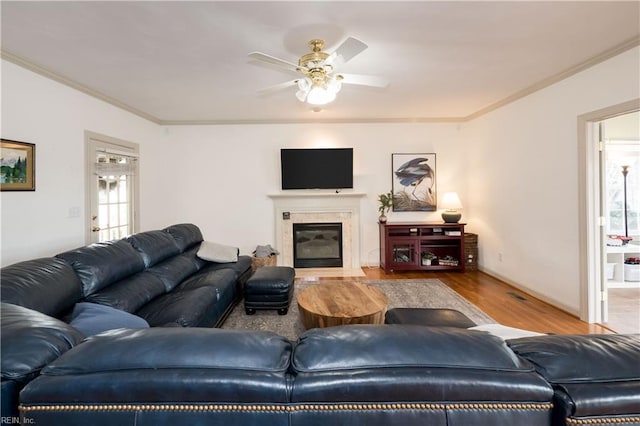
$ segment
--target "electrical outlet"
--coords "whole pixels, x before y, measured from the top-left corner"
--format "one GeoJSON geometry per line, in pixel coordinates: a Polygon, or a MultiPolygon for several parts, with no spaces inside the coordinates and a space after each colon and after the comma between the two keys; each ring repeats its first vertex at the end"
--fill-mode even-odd
{"type": "Polygon", "coordinates": [[[503,254],[504,253],[500,252],[498,254],[498,261],[501,262],[503,261],[503,254]]]}

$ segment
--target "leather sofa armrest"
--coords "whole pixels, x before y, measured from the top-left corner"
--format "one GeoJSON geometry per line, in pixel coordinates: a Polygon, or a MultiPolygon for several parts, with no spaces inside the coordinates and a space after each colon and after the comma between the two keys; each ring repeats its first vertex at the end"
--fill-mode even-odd
{"type": "Polygon", "coordinates": [[[635,380],[640,380],[640,363],[637,358],[640,353],[640,335],[549,335],[508,340],[507,344],[517,354],[531,362],[536,366],[536,370],[551,383],[566,383],[609,382],[635,380]]]}
{"type": "Polygon", "coordinates": [[[513,351],[533,364],[539,374],[552,384],[555,392],[554,405],[555,414],[558,424],[573,423],[614,424],[636,424],[631,419],[640,419],[640,363],[638,357],[640,353],[640,335],[552,335],[508,340],[507,342],[513,351]]]}
{"type": "Polygon", "coordinates": [[[27,308],[2,302],[1,307],[1,329],[0,338],[2,350],[1,367],[3,380],[11,380],[22,383],[29,381],[39,374],[42,368],[82,341],[84,337],[80,332],[71,326],[57,319],[27,308]]]}

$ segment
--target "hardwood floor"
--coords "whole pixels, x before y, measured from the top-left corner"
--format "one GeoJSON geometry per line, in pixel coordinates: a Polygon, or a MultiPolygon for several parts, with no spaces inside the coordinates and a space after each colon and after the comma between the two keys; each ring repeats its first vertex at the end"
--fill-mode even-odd
{"type": "MultiPolygon", "coordinates": [[[[587,323],[572,315],[515,288],[485,273],[477,271],[461,273],[431,272],[396,272],[389,274],[378,268],[363,268],[367,279],[414,279],[437,278],[503,325],[545,333],[564,334],[610,334],[614,331],[600,325],[587,323]]],[[[347,280],[347,277],[338,278],[322,277],[317,278],[307,277],[301,280],[347,280]]]]}

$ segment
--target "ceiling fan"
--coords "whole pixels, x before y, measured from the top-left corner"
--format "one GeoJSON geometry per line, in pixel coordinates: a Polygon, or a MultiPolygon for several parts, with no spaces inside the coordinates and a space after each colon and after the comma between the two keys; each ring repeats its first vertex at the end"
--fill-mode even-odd
{"type": "Polygon", "coordinates": [[[308,42],[311,52],[300,57],[297,64],[259,52],[251,52],[248,56],[253,59],[275,65],[287,70],[295,72],[301,75],[299,78],[262,89],[257,92],[266,93],[291,87],[297,86],[296,98],[301,101],[313,105],[323,105],[333,101],[341,88],[342,84],[349,84],[369,86],[383,88],[387,86],[388,82],[385,78],[369,75],[339,73],[335,70],[366,49],[366,44],[350,36],[332,53],[323,52],[324,40],[314,39],[308,42]]]}

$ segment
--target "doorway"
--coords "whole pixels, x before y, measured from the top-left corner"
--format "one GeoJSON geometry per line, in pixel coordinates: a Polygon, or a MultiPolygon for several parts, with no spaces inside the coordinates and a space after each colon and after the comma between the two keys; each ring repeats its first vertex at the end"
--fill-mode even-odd
{"type": "MultiPolygon", "coordinates": [[[[640,328],[640,305],[626,294],[617,294],[625,291],[618,282],[628,282],[621,278],[620,272],[612,277],[611,273],[624,268],[625,260],[633,255],[623,253],[621,259],[617,248],[613,248],[620,233],[620,226],[624,217],[631,218],[631,214],[624,216],[623,193],[620,184],[622,176],[619,162],[631,161],[625,150],[640,143],[638,124],[627,126],[622,137],[620,124],[625,122],[636,123],[640,108],[640,99],[578,116],[579,164],[579,196],[580,206],[579,229],[580,249],[581,319],[591,323],[603,323],[613,329],[613,321],[621,332],[629,332],[618,324],[630,325],[638,332],[640,328]],[[619,266],[611,266],[615,259],[619,260],[619,266]],[[627,303],[626,309],[620,301],[627,303]]],[[[635,248],[625,241],[625,249],[635,248]]],[[[640,238],[636,230],[635,235],[635,245],[640,238]]],[[[636,287],[630,280],[625,287],[636,287]]]]}
{"type": "Polygon", "coordinates": [[[138,216],[137,212],[139,188],[138,183],[138,145],[133,143],[86,131],[85,138],[85,147],[87,202],[87,230],[85,239],[88,244],[103,241],[120,239],[132,234],[138,229],[138,216]]]}
{"type": "Polygon", "coordinates": [[[633,112],[604,120],[600,123],[603,143],[602,160],[602,183],[603,193],[601,198],[604,215],[604,243],[605,273],[603,288],[606,293],[603,309],[602,323],[618,333],[640,333],[640,228],[639,224],[640,200],[640,112],[633,112]]]}

